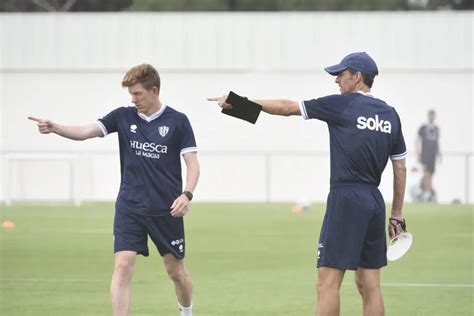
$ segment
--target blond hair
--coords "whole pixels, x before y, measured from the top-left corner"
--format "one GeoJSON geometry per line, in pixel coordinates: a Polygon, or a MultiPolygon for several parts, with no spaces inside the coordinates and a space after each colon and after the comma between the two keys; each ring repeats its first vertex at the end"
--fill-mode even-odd
{"type": "Polygon", "coordinates": [[[142,85],[145,89],[150,90],[154,87],[157,87],[159,92],[161,82],[160,77],[156,69],[152,65],[148,64],[143,64],[136,66],[127,71],[122,81],[122,87],[130,87],[138,83],[142,85]]]}

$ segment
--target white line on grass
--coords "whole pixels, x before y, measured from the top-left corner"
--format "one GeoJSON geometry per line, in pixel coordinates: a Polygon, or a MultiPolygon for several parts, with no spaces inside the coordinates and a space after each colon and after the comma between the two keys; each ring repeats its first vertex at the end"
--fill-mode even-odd
{"type": "MultiPolygon", "coordinates": [[[[7,278],[3,279],[0,279],[0,283],[8,282],[31,283],[43,282],[54,283],[101,283],[111,281],[108,279],[94,279],[72,278],[7,278]]],[[[398,287],[431,288],[474,288],[474,284],[453,284],[431,283],[381,283],[382,287],[398,287]]],[[[355,286],[354,283],[343,283],[344,286],[355,286]]]]}
{"type": "Polygon", "coordinates": [[[449,235],[457,238],[474,238],[474,233],[456,233],[455,234],[451,234],[449,235]]]}
{"type": "Polygon", "coordinates": [[[474,284],[441,284],[433,283],[435,284],[423,283],[382,283],[381,285],[384,287],[424,287],[445,288],[474,288],[474,284]]]}
{"type": "Polygon", "coordinates": [[[33,229],[26,231],[17,231],[18,233],[25,234],[104,234],[111,235],[113,234],[111,229],[96,229],[78,230],[56,229],[52,228],[54,229],[33,229]]]}
{"type": "MultiPolygon", "coordinates": [[[[384,287],[411,287],[430,288],[474,288],[474,284],[452,284],[432,283],[382,283],[381,286],[384,287]]],[[[343,285],[355,285],[352,283],[343,283],[343,285]]]]}
{"type": "Polygon", "coordinates": [[[38,282],[44,283],[42,282],[49,283],[97,283],[108,282],[111,280],[103,279],[93,279],[71,278],[66,278],[62,279],[58,278],[9,278],[7,279],[0,279],[0,283],[9,282],[30,283],[40,283],[38,282]]]}

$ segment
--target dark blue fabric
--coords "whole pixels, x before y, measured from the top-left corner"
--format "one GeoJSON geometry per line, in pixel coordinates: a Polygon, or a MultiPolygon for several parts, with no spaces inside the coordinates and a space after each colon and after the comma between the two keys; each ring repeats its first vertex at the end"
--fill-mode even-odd
{"type": "Polygon", "coordinates": [[[338,64],[324,68],[330,74],[336,76],[342,71],[349,68],[367,74],[374,76],[378,74],[378,68],[374,60],[365,52],[356,52],[348,55],[344,57],[342,61],[338,64]]]}
{"type": "Polygon", "coordinates": [[[359,267],[371,269],[378,269],[387,265],[386,252],[385,217],[385,205],[382,195],[375,186],[361,184],[357,185],[352,184],[348,185],[339,185],[331,188],[327,202],[327,207],[320,235],[317,267],[329,267],[347,270],[355,270],[359,267]]]}
{"type": "Polygon", "coordinates": [[[148,121],[139,116],[135,107],[124,107],[118,108],[99,120],[105,128],[107,133],[117,132],[119,141],[121,169],[121,181],[120,188],[116,203],[117,208],[145,215],[156,216],[163,216],[169,214],[172,203],[182,193],[182,185],[181,162],[180,156],[183,149],[196,148],[196,144],[192,128],[188,119],[184,114],[166,106],[163,112],[155,119],[148,121]]]}
{"type": "Polygon", "coordinates": [[[376,186],[380,184],[382,172],[385,168],[389,158],[395,159],[406,156],[406,148],[399,117],[394,108],[388,105],[383,101],[370,96],[359,93],[349,93],[345,94],[328,96],[303,102],[303,116],[309,119],[313,118],[327,122],[330,136],[331,178],[331,185],[347,183],[368,183],[376,186]]]}
{"type": "Polygon", "coordinates": [[[440,134],[439,127],[433,124],[424,124],[419,128],[418,134],[421,139],[421,162],[426,170],[434,174],[436,162],[436,158],[439,148],[439,136],[440,134]]]}
{"type": "Polygon", "coordinates": [[[169,253],[173,254],[176,258],[181,259],[185,257],[185,244],[184,225],[182,217],[172,217],[171,215],[163,216],[147,216],[126,211],[121,211],[120,209],[116,209],[114,221],[114,252],[123,251],[135,251],[139,254],[146,256],[150,255],[147,243],[149,235],[161,256],[169,253]]]}

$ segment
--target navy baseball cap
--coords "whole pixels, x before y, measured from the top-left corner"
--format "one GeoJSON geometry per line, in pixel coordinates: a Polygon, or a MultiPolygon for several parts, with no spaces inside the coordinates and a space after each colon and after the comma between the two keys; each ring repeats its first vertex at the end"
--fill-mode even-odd
{"type": "Polygon", "coordinates": [[[349,68],[367,74],[375,76],[378,75],[378,69],[376,64],[374,60],[365,52],[356,52],[348,55],[344,57],[340,63],[335,65],[323,68],[329,73],[334,76],[338,75],[341,72],[349,68]]]}

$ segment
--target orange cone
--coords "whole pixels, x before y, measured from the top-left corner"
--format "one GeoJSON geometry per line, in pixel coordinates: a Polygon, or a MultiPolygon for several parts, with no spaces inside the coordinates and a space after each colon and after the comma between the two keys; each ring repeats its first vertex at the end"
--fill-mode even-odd
{"type": "Polygon", "coordinates": [[[7,229],[14,228],[15,226],[14,222],[7,220],[2,223],[2,227],[7,229]]]}
{"type": "Polygon", "coordinates": [[[294,213],[298,213],[302,212],[303,209],[302,208],[300,205],[297,204],[292,207],[292,212],[294,213]]]}

